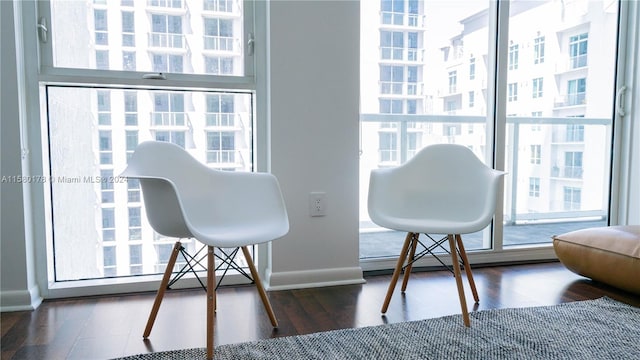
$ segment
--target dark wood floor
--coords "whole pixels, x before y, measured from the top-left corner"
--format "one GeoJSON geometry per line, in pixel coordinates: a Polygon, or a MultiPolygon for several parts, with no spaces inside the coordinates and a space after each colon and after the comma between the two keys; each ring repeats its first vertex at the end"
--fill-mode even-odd
{"type": "MultiPolygon", "coordinates": [[[[150,338],[143,342],[142,333],[154,297],[153,293],[45,301],[37,310],[30,312],[1,313],[1,359],[105,359],[141,353],[205,346],[205,293],[200,290],[168,291],[150,338]]],[[[276,331],[271,327],[254,286],[226,287],[218,290],[218,309],[216,323],[216,345],[345,328],[360,327],[437,317],[460,312],[455,283],[450,273],[444,271],[413,273],[406,294],[402,295],[397,288],[386,316],[381,316],[380,309],[391,275],[367,276],[367,284],[297,290],[269,292],[269,296],[279,321],[279,327],[276,331]]],[[[559,263],[476,268],[474,274],[481,301],[476,310],[547,305],[597,298],[606,296],[640,307],[640,297],[592,282],[569,272],[559,263]]]]}

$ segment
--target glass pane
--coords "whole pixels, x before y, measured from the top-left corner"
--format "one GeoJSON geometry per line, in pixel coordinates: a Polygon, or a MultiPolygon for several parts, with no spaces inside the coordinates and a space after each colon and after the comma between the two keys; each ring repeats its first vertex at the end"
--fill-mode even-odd
{"type": "Polygon", "coordinates": [[[108,1],[97,3],[91,0],[51,0],[53,62],[55,67],[152,72],[163,72],[244,76],[243,35],[243,0],[163,0],[122,2],[108,1]]]}
{"type": "MultiPolygon", "coordinates": [[[[171,141],[185,148],[197,159],[211,167],[232,171],[252,171],[252,94],[194,91],[107,89],[63,87],[49,86],[47,90],[49,138],[54,247],[55,279],[61,281],[118,276],[154,274],[163,271],[169,256],[164,251],[170,251],[176,239],[163,237],[154,233],[147,221],[138,181],[129,182],[116,176],[125,169],[128,158],[139,142],[150,140],[171,141]],[[99,121],[99,114],[109,110],[111,122],[104,124],[99,121]],[[208,109],[209,98],[217,99],[222,105],[208,109]],[[225,119],[225,121],[207,122],[211,118],[225,119]],[[218,134],[215,141],[210,141],[212,133],[218,134]],[[129,121],[131,115],[135,115],[136,122],[129,121]],[[211,161],[212,153],[216,153],[215,161],[211,161]]],[[[197,242],[187,241],[183,245],[192,253],[201,247],[197,242]]]]}
{"type": "Polygon", "coordinates": [[[509,37],[510,48],[519,48],[518,67],[508,70],[508,82],[521,90],[516,99],[508,99],[507,108],[506,170],[508,174],[505,181],[504,245],[516,245],[538,243],[550,243],[552,235],[586,227],[606,225],[608,216],[612,112],[616,61],[617,2],[576,1],[554,2],[533,2],[512,2],[510,10],[509,37]]]}
{"type": "MultiPolygon", "coordinates": [[[[470,147],[481,160],[492,153],[490,145],[492,138],[487,133],[487,81],[488,13],[489,1],[443,1],[380,0],[361,2],[361,141],[360,172],[360,257],[367,258],[398,256],[405,235],[380,228],[371,222],[368,215],[367,202],[369,174],[372,169],[402,164],[420,149],[430,144],[441,143],[457,143],[470,147]]],[[[491,244],[488,232],[484,231],[464,237],[467,249],[489,248],[491,244]]]]}

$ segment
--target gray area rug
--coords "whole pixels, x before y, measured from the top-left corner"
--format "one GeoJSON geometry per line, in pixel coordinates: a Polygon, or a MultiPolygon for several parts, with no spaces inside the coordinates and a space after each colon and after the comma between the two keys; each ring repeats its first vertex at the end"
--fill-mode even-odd
{"type": "MultiPolygon", "coordinates": [[[[464,328],[460,314],[432,319],[352,329],[348,329],[219,346],[215,348],[215,359],[323,359],[367,360],[378,359],[583,359],[640,359],[640,309],[604,297],[596,300],[581,301],[552,306],[478,311],[471,313],[472,328],[464,328]]],[[[205,348],[136,355],[120,359],[132,360],[169,359],[205,359],[205,348]]]]}

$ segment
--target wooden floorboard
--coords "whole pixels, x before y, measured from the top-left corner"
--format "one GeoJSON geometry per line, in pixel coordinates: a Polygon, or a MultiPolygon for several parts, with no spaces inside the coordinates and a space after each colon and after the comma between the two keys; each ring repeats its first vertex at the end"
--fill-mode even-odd
{"type": "MultiPolygon", "coordinates": [[[[155,293],[54,300],[46,300],[36,311],[3,313],[0,318],[1,330],[1,359],[107,359],[141,353],[198,347],[204,347],[206,343],[205,292],[201,289],[168,291],[148,340],[143,340],[142,335],[155,293]]],[[[401,295],[398,284],[386,315],[382,317],[380,310],[391,275],[366,276],[367,284],[268,292],[279,323],[279,329],[272,328],[254,286],[223,287],[218,290],[218,307],[216,321],[215,341],[217,345],[346,328],[360,327],[430,318],[459,313],[460,309],[454,280],[450,273],[445,271],[412,273],[406,293],[401,295]]],[[[466,281],[467,298],[470,310],[538,306],[590,299],[606,296],[640,307],[640,296],[624,292],[583,278],[568,271],[559,263],[474,268],[474,275],[481,302],[475,307],[466,281]]]]}

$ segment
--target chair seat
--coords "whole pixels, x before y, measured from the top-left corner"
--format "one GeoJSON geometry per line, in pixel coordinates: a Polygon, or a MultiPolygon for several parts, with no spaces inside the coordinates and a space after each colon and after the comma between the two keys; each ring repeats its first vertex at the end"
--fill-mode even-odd
{"type": "Polygon", "coordinates": [[[395,217],[389,216],[385,216],[377,219],[377,225],[394,230],[406,232],[429,234],[466,234],[476,232],[481,230],[487,225],[483,222],[473,221],[452,221],[449,219],[433,217],[427,219],[423,218],[395,217]]]}
{"type": "Polygon", "coordinates": [[[265,223],[258,225],[254,224],[250,227],[234,226],[223,226],[219,225],[204,227],[192,228],[195,238],[202,243],[210,246],[226,248],[240,247],[268,242],[279,238],[285,235],[288,231],[288,227],[286,223],[265,223]]]}

